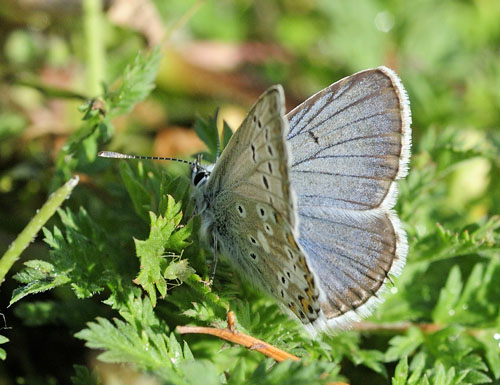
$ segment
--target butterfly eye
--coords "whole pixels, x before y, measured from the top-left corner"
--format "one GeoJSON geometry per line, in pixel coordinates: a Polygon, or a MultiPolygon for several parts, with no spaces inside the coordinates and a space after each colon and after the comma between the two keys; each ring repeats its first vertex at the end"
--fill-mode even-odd
{"type": "Polygon", "coordinates": [[[204,172],[199,172],[195,174],[193,178],[193,182],[194,186],[198,186],[202,180],[204,180],[206,176],[206,173],[204,172]]]}

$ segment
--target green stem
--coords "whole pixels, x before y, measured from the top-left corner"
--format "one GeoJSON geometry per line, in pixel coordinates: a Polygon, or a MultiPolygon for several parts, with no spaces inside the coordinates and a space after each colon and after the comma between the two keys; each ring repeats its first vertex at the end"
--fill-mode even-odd
{"type": "Polygon", "coordinates": [[[47,201],[31,220],[10,246],[0,260],[0,286],[3,281],[5,276],[13,265],[19,258],[21,254],[35,238],[40,230],[62,204],[66,198],[68,198],[74,188],[78,184],[79,178],[75,176],[52,194],[47,201]]]}
{"type": "Polygon", "coordinates": [[[102,94],[101,84],[105,79],[105,54],[103,32],[103,25],[102,4],[101,0],[83,0],[85,43],[86,47],[87,73],[87,88],[90,96],[94,97],[102,94]]]}

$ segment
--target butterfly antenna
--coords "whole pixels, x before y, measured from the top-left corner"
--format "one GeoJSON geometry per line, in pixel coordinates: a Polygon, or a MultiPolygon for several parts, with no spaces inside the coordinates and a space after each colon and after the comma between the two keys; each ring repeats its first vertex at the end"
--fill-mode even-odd
{"type": "Polygon", "coordinates": [[[188,164],[194,167],[198,167],[202,168],[198,162],[194,162],[176,158],[164,157],[148,156],[144,156],[124,154],[116,152],[104,151],[98,152],[98,156],[103,158],[126,159],[132,159],[155,160],[159,160],[174,161],[182,163],[188,164]]]}
{"type": "Polygon", "coordinates": [[[209,284],[212,285],[215,277],[215,275],[217,264],[218,259],[217,250],[217,239],[214,233],[213,240],[214,244],[213,249],[213,260],[211,269],[210,276],[209,284]]]}

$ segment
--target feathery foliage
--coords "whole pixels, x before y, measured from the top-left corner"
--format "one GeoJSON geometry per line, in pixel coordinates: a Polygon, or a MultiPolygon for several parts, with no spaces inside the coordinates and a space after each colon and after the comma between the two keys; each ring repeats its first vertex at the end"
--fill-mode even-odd
{"type": "MultiPolygon", "coordinates": [[[[193,216],[186,165],[158,165],[148,161],[116,161],[97,158],[97,151],[105,146],[113,135],[115,120],[126,115],[153,90],[161,58],[160,49],[138,54],[102,95],[80,106],[82,124],[62,148],[57,159],[53,187],[75,173],[92,176],[84,195],[76,198],[80,205],[58,210],[59,221],[42,230],[50,255],[31,258],[13,277],[19,283],[9,300],[17,316],[31,327],[63,325],[88,348],[98,350],[100,361],[130,365],[135,370],[153,375],[163,384],[324,384],[334,381],[402,385],[500,384],[500,222],[499,216],[500,140],[498,132],[463,129],[462,121],[494,126],[498,97],[475,72],[464,80],[457,60],[473,60],[477,69],[472,28],[476,20],[464,17],[464,23],[444,23],[452,49],[437,35],[426,35],[443,21],[446,7],[464,16],[471,5],[448,2],[436,11],[431,3],[391,9],[404,19],[413,12],[427,19],[429,32],[416,25],[395,24],[405,50],[423,43],[419,33],[429,37],[429,55],[417,51],[418,59],[402,61],[401,67],[418,66],[425,77],[447,62],[450,69],[440,81],[424,82],[413,71],[402,77],[410,93],[416,126],[409,177],[399,183],[398,211],[410,239],[407,265],[371,318],[333,336],[311,339],[299,324],[285,316],[273,301],[246,284],[226,261],[220,261],[213,286],[207,285],[212,256],[198,236],[199,220],[193,216]],[[175,327],[187,324],[225,328],[227,310],[235,311],[237,329],[301,357],[301,361],[276,363],[257,352],[226,343],[212,336],[178,334],[175,327]],[[461,97],[471,102],[464,109],[461,97]]],[[[350,40],[328,58],[345,62],[342,72],[380,64],[382,47],[392,46],[387,34],[370,35],[362,42],[354,31],[372,23],[390,22],[383,10],[372,16],[375,1],[362,0],[363,6],[322,1],[318,6],[320,17],[292,15],[281,17],[276,28],[276,39],[302,56],[295,68],[282,68],[279,63],[269,63],[258,69],[273,81],[293,77],[289,73],[306,71],[315,56],[302,48],[321,36],[334,46],[340,38],[350,40]]],[[[198,118],[193,128],[207,147],[202,159],[214,162],[220,141],[216,114],[211,118],[198,118]]],[[[193,31],[203,36],[222,37],[233,21],[216,12],[194,22],[193,31]]],[[[75,364],[72,384],[100,384],[99,375],[75,364]]],[[[474,10],[498,37],[497,19],[491,19],[480,1],[474,10]]],[[[333,75],[324,63],[310,77],[311,88],[333,75]]],[[[9,345],[8,338],[0,335],[0,359],[4,361],[9,345]]],[[[226,122],[221,133],[223,149],[232,134],[226,122]]],[[[485,67],[499,71],[492,58],[487,56],[485,67]]],[[[487,34],[474,37],[490,45],[492,37],[487,34]]],[[[175,96],[169,102],[169,113],[175,113],[175,96]]],[[[235,34],[245,33],[234,25],[235,34]]]]}

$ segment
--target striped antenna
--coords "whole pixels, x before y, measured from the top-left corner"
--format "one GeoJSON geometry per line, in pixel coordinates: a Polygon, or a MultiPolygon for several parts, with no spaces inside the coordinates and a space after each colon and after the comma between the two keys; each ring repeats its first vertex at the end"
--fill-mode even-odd
{"type": "Polygon", "coordinates": [[[107,158],[124,159],[133,159],[156,160],[161,160],[174,161],[183,163],[188,164],[192,166],[201,168],[198,162],[193,162],[181,159],[167,157],[145,156],[134,155],[124,154],[116,152],[104,151],[98,153],[99,157],[107,158]]]}

